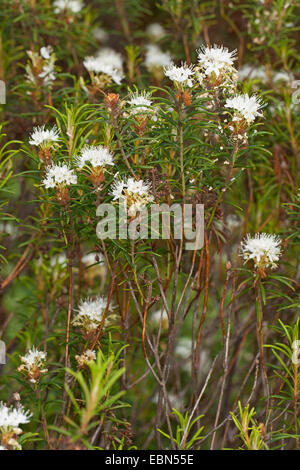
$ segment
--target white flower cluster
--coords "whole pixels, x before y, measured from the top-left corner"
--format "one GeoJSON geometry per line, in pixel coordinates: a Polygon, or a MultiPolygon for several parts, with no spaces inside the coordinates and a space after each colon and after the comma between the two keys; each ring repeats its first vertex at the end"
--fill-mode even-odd
{"type": "Polygon", "coordinates": [[[243,81],[247,79],[255,80],[259,80],[263,82],[267,81],[267,75],[266,71],[263,67],[246,64],[245,63],[238,71],[238,76],[239,80],[243,81]]]}
{"type": "Polygon", "coordinates": [[[155,41],[159,41],[161,39],[166,35],[166,31],[164,27],[161,24],[157,23],[152,23],[147,26],[146,31],[151,40],[155,41]]]}
{"type": "Polygon", "coordinates": [[[77,159],[78,168],[82,168],[88,164],[93,168],[102,167],[109,165],[111,166],[114,165],[113,156],[109,149],[100,145],[98,146],[86,146],[81,150],[81,154],[77,159]]]}
{"type": "Polygon", "coordinates": [[[161,69],[168,66],[172,64],[172,58],[169,52],[165,52],[158,46],[154,44],[150,44],[146,46],[145,63],[146,68],[151,72],[153,72],[157,69],[161,69]]]}
{"type": "Polygon", "coordinates": [[[68,260],[65,253],[56,253],[49,259],[48,257],[44,258],[40,257],[37,259],[35,263],[36,269],[40,271],[42,267],[47,270],[53,279],[53,281],[57,281],[59,277],[65,273],[65,269],[68,263],[68,260]]]}
{"type": "Polygon", "coordinates": [[[212,89],[214,93],[220,89],[221,93],[225,90],[231,94],[236,88],[238,77],[238,73],[233,64],[236,59],[236,51],[229,51],[226,47],[215,45],[213,46],[204,46],[198,51],[198,64],[195,68],[195,77],[199,83],[201,85],[210,90],[212,89]]]}
{"type": "Polygon", "coordinates": [[[37,80],[41,80],[44,86],[47,87],[51,86],[56,78],[55,67],[56,56],[54,54],[52,46],[45,46],[40,49],[40,55],[36,52],[31,51],[27,51],[27,53],[32,63],[33,64],[27,64],[25,68],[28,82],[38,85],[37,80]]]}
{"type": "MultiPolygon", "coordinates": [[[[168,408],[170,405],[170,411],[174,408],[177,410],[182,412],[184,407],[184,403],[182,399],[183,398],[179,396],[175,393],[171,391],[168,391],[168,408]]],[[[159,396],[156,392],[151,401],[156,404],[158,403],[158,400],[159,396]]],[[[165,399],[163,396],[163,404],[165,399]]]]}
{"type": "Polygon", "coordinates": [[[33,366],[37,366],[39,367],[43,365],[46,360],[47,355],[44,351],[39,351],[34,347],[28,351],[25,356],[23,356],[20,358],[27,370],[30,370],[33,366]]]}
{"type": "Polygon", "coordinates": [[[169,322],[169,320],[167,312],[165,309],[161,309],[154,311],[151,316],[151,322],[155,327],[159,327],[161,323],[162,328],[168,328],[169,322]]]}
{"type": "Polygon", "coordinates": [[[29,411],[24,410],[23,405],[17,408],[11,407],[6,406],[3,402],[0,402],[0,429],[14,428],[18,428],[21,424],[25,424],[29,422],[32,415],[29,411]]]}
{"type": "Polygon", "coordinates": [[[269,76],[268,76],[267,72],[264,67],[248,64],[244,64],[238,71],[238,76],[240,81],[249,80],[257,80],[265,84],[270,78],[274,84],[278,84],[283,83],[291,86],[294,79],[294,75],[290,72],[284,70],[274,71],[270,71],[269,76]]]}
{"type": "Polygon", "coordinates": [[[52,54],[53,54],[53,50],[52,46],[48,45],[50,46],[45,46],[41,47],[40,51],[40,55],[45,59],[47,60],[50,59],[52,54]]]}
{"type": "Polygon", "coordinates": [[[52,188],[65,187],[77,183],[77,177],[73,169],[69,168],[66,164],[54,164],[46,168],[46,175],[42,182],[45,188],[52,188]]]}
{"type": "Polygon", "coordinates": [[[129,216],[135,216],[137,212],[142,211],[146,206],[146,205],[154,200],[153,196],[150,193],[150,184],[145,182],[142,180],[137,180],[131,177],[126,180],[119,181],[114,184],[111,192],[114,200],[118,200],[118,199],[126,204],[128,211],[129,216]]]}
{"type": "Polygon", "coordinates": [[[18,227],[13,224],[9,222],[2,222],[4,221],[0,222],[0,232],[2,236],[2,233],[6,234],[12,238],[13,239],[15,239],[18,235],[18,227]]]}
{"type": "Polygon", "coordinates": [[[262,233],[260,234],[256,234],[253,238],[248,234],[245,240],[241,244],[241,255],[245,261],[253,260],[255,268],[264,270],[264,269],[269,267],[273,269],[277,267],[277,262],[279,261],[281,254],[281,240],[278,236],[270,234],[262,233]]]}
{"type": "Polygon", "coordinates": [[[36,383],[38,380],[41,374],[48,372],[45,368],[45,363],[47,356],[46,352],[39,351],[34,347],[28,351],[25,356],[20,357],[22,364],[19,366],[18,371],[27,373],[31,383],[36,383]]]}
{"type": "Polygon", "coordinates": [[[122,55],[110,48],[103,48],[94,56],[90,56],[85,59],[83,63],[87,70],[96,74],[103,74],[107,76],[111,79],[117,84],[121,84],[122,79],[124,78],[123,67],[123,60],[122,55]]]}
{"type": "Polygon", "coordinates": [[[180,337],[176,345],[175,352],[175,353],[179,358],[183,359],[187,359],[191,356],[192,352],[192,339],[188,337],[180,337]]]}
{"type": "Polygon", "coordinates": [[[50,129],[45,129],[45,125],[42,126],[33,128],[33,131],[30,137],[29,143],[32,145],[41,147],[42,149],[49,148],[53,147],[59,140],[59,132],[56,126],[55,126],[50,129]]]}
{"type": "Polygon", "coordinates": [[[166,32],[164,28],[161,24],[157,23],[152,23],[148,25],[146,29],[146,33],[149,35],[150,39],[154,41],[158,41],[163,38],[166,34],[166,32]]]}
{"type": "Polygon", "coordinates": [[[185,64],[183,64],[179,67],[173,64],[166,67],[165,68],[165,75],[171,80],[178,86],[183,86],[192,87],[193,83],[191,78],[194,74],[193,66],[191,65],[189,66],[185,64]]]}
{"type": "Polygon", "coordinates": [[[67,257],[65,253],[56,253],[55,255],[50,258],[49,264],[51,275],[52,276],[54,281],[57,281],[61,275],[64,275],[66,266],[67,266],[68,262],[68,261],[67,257]]]}
{"type": "Polygon", "coordinates": [[[83,2],[80,0],[55,0],[53,4],[55,13],[58,14],[66,10],[68,10],[73,13],[78,13],[82,10],[83,6],[83,2]]]}
{"type": "Polygon", "coordinates": [[[235,70],[233,67],[233,63],[235,59],[236,51],[229,52],[228,48],[221,46],[214,45],[213,47],[205,47],[201,48],[198,52],[198,62],[200,67],[207,76],[213,74],[218,77],[227,73],[235,70]]]}
{"type": "Polygon", "coordinates": [[[83,367],[81,366],[87,365],[92,362],[96,360],[96,355],[95,351],[89,349],[85,351],[80,355],[76,355],[75,358],[79,366],[83,367]]]}
{"type": "Polygon", "coordinates": [[[93,252],[87,254],[82,257],[82,263],[86,265],[87,266],[89,266],[97,264],[103,264],[104,262],[104,256],[100,253],[93,252]]]}
{"type": "MultiPolygon", "coordinates": [[[[191,337],[180,337],[177,342],[174,351],[177,358],[183,363],[184,367],[184,371],[190,375],[192,368],[192,363],[193,343],[191,337]]],[[[208,353],[206,349],[201,349],[199,356],[199,365],[198,363],[199,370],[199,374],[203,375],[207,374],[207,369],[210,362],[208,353]]]]}
{"type": "Polygon", "coordinates": [[[256,95],[252,95],[250,98],[248,94],[243,94],[241,95],[237,95],[226,100],[225,107],[229,108],[234,110],[234,114],[233,121],[240,121],[241,119],[246,120],[247,124],[251,124],[257,116],[263,116],[262,112],[259,112],[263,105],[260,100],[256,95]]]}
{"type": "Polygon", "coordinates": [[[102,28],[100,27],[96,27],[92,32],[94,38],[99,41],[101,42],[105,42],[108,41],[109,36],[107,32],[102,28]]]}
{"type": "Polygon", "coordinates": [[[237,214],[229,214],[226,218],[226,223],[227,227],[231,232],[235,230],[236,229],[240,228],[242,224],[241,219],[237,214]]]}
{"type": "Polygon", "coordinates": [[[145,92],[139,93],[137,92],[133,94],[128,102],[131,108],[130,113],[134,115],[139,114],[149,114],[149,113],[153,112],[152,106],[152,102],[150,99],[151,95],[149,93],[145,92]]]}
{"type": "Polygon", "coordinates": [[[282,82],[287,84],[291,86],[294,79],[294,75],[290,72],[289,74],[288,72],[284,70],[279,70],[281,71],[276,71],[273,75],[272,79],[274,83],[278,83],[282,82]]]}
{"type": "Polygon", "coordinates": [[[67,260],[68,261],[65,253],[58,253],[51,257],[50,262],[50,266],[53,267],[62,267],[67,264],[67,260]]]}
{"type": "Polygon", "coordinates": [[[0,430],[2,435],[1,438],[3,446],[0,450],[7,450],[7,448],[21,450],[21,446],[17,440],[17,436],[23,433],[19,426],[22,424],[25,424],[29,422],[32,415],[29,411],[24,410],[23,406],[15,407],[9,407],[2,402],[0,402],[0,430]]]}
{"type": "MultiPolygon", "coordinates": [[[[107,299],[103,297],[99,296],[94,300],[88,299],[81,302],[78,309],[78,313],[75,317],[72,322],[74,326],[78,326],[84,330],[88,333],[92,332],[100,326],[103,319],[103,315],[106,309],[107,305],[107,299]]],[[[107,323],[107,318],[105,321],[105,326],[107,323]]]]}

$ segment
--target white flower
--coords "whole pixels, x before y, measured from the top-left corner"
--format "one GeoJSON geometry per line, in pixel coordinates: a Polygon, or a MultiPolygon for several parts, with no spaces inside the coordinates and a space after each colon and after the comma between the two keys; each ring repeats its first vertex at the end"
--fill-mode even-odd
{"type": "Polygon", "coordinates": [[[56,60],[55,56],[51,56],[51,57],[48,61],[44,63],[42,70],[42,71],[39,75],[39,77],[44,79],[44,85],[46,86],[50,86],[56,78],[55,69],[55,60],[56,60]]]}
{"type": "Polygon", "coordinates": [[[150,44],[146,46],[145,62],[145,65],[150,71],[156,68],[161,68],[169,66],[172,62],[172,60],[171,56],[169,52],[163,52],[157,45],[153,44],[150,44]]]}
{"type": "Polygon", "coordinates": [[[226,47],[214,45],[213,47],[202,47],[198,52],[198,61],[200,66],[204,71],[207,76],[213,73],[218,77],[221,73],[225,73],[234,70],[232,66],[235,58],[236,51],[229,52],[229,51],[226,47]]]}
{"type": "Polygon", "coordinates": [[[41,148],[49,148],[59,141],[59,132],[56,126],[55,126],[50,129],[45,129],[45,125],[42,125],[44,126],[34,128],[29,141],[30,144],[36,146],[41,146],[41,148]]]}
{"type": "Polygon", "coordinates": [[[166,34],[166,32],[163,26],[158,23],[151,23],[153,24],[149,24],[146,29],[147,34],[154,40],[158,40],[165,36],[166,34]]]}
{"type": "Polygon", "coordinates": [[[66,264],[67,262],[67,258],[65,253],[59,253],[54,256],[51,257],[50,262],[50,266],[53,267],[62,266],[66,264]]]}
{"type": "Polygon", "coordinates": [[[26,52],[33,64],[28,63],[25,68],[27,77],[27,81],[36,85],[40,86],[41,84],[39,79],[43,79],[42,81],[44,86],[52,87],[51,86],[56,77],[55,68],[56,57],[53,51],[52,46],[43,46],[40,50],[40,55],[36,52],[30,50],[26,52]]]}
{"type": "Polygon", "coordinates": [[[113,81],[118,84],[121,84],[122,79],[124,78],[123,69],[123,60],[122,55],[110,48],[103,48],[94,56],[90,56],[85,59],[83,63],[87,70],[94,73],[99,74],[105,74],[112,78],[113,81]]]}
{"type": "Polygon", "coordinates": [[[27,352],[25,356],[20,357],[22,364],[18,367],[18,371],[24,372],[28,375],[30,382],[35,383],[37,382],[41,374],[49,371],[44,368],[47,355],[44,351],[39,351],[33,347],[32,349],[27,352]]]}
{"type": "Polygon", "coordinates": [[[106,42],[108,40],[109,36],[107,32],[102,28],[100,27],[96,27],[98,28],[93,29],[92,33],[95,39],[99,40],[97,41],[106,42]]]}
{"type": "Polygon", "coordinates": [[[133,114],[148,113],[152,111],[151,107],[152,105],[152,101],[148,98],[150,98],[150,94],[146,92],[140,93],[140,94],[137,92],[131,96],[131,98],[128,102],[131,107],[132,107],[131,112],[133,114]]]}
{"type": "Polygon", "coordinates": [[[103,264],[104,262],[104,258],[102,254],[100,253],[93,252],[87,254],[82,257],[82,263],[88,266],[96,264],[103,264]]]}
{"type": "Polygon", "coordinates": [[[65,10],[69,10],[73,13],[79,13],[83,7],[83,4],[81,0],[55,0],[53,4],[54,8],[54,12],[57,14],[65,10]]]}
{"type": "Polygon", "coordinates": [[[53,52],[53,50],[52,46],[48,45],[50,46],[45,46],[40,49],[40,55],[45,59],[49,59],[51,56],[53,52]]]}
{"type": "Polygon", "coordinates": [[[179,67],[178,67],[173,64],[172,64],[164,68],[165,74],[166,76],[177,84],[182,84],[186,86],[191,87],[193,84],[191,78],[194,74],[193,66],[189,66],[185,64],[184,64],[179,67]]]}
{"type": "Polygon", "coordinates": [[[104,74],[112,78],[113,81],[119,85],[120,85],[122,80],[123,80],[124,76],[123,72],[119,70],[114,68],[110,64],[106,64],[102,62],[102,60],[97,57],[89,57],[84,61],[84,65],[88,71],[93,72],[97,74],[104,74]]]}
{"type": "Polygon", "coordinates": [[[275,83],[284,82],[288,84],[291,84],[294,79],[294,77],[292,73],[289,73],[283,70],[281,71],[275,72],[273,76],[273,82],[275,83]]]}
{"type": "Polygon", "coordinates": [[[250,260],[254,260],[254,267],[263,269],[269,267],[274,268],[278,267],[277,266],[276,262],[279,261],[281,254],[281,240],[278,236],[270,234],[262,233],[260,234],[256,234],[255,237],[252,237],[248,234],[245,240],[242,241],[241,246],[241,255],[246,262],[250,260]]]}
{"type": "Polygon", "coordinates": [[[131,216],[135,216],[137,212],[142,211],[150,201],[151,203],[154,199],[153,196],[149,193],[150,189],[150,184],[145,182],[141,180],[138,181],[131,177],[126,180],[117,182],[113,185],[111,193],[113,196],[113,200],[119,200],[125,203],[128,208],[128,214],[131,216]]]}
{"type": "Polygon", "coordinates": [[[122,181],[117,183],[112,193],[114,196],[114,200],[118,199],[122,194],[125,188],[128,193],[132,194],[136,194],[140,196],[147,196],[149,191],[149,184],[144,182],[143,180],[135,180],[134,178],[130,177],[125,181],[122,181]]]}
{"type": "Polygon", "coordinates": [[[20,359],[24,364],[28,371],[29,370],[34,366],[38,366],[38,367],[42,366],[45,361],[46,361],[47,355],[44,351],[39,351],[34,347],[28,351],[25,356],[21,356],[20,359]]]}
{"type": "Polygon", "coordinates": [[[82,366],[87,365],[92,362],[96,360],[96,355],[95,351],[89,349],[85,351],[80,355],[76,355],[75,358],[79,366],[82,366]]]}
{"type": "Polygon", "coordinates": [[[17,408],[11,407],[6,406],[3,402],[0,402],[0,428],[4,429],[11,428],[19,428],[19,424],[25,424],[29,422],[32,415],[29,411],[24,410],[23,405],[17,408]]]}
{"type": "Polygon", "coordinates": [[[183,338],[179,338],[175,348],[175,354],[179,357],[183,359],[187,359],[191,356],[192,352],[192,339],[187,337],[181,337],[183,338]]]}
{"type": "Polygon", "coordinates": [[[68,186],[72,184],[77,184],[77,177],[74,172],[74,170],[69,168],[66,164],[56,164],[58,165],[53,164],[52,166],[47,167],[46,172],[46,176],[42,183],[46,188],[53,188],[61,186],[68,186]]]}
{"type": "Polygon", "coordinates": [[[249,79],[253,80],[256,79],[266,83],[267,80],[267,75],[265,70],[263,67],[259,67],[251,65],[245,64],[238,71],[238,76],[239,80],[244,81],[242,80],[249,79]]]}
{"type": "Polygon", "coordinates": [[[18,228],[13,224],[9,222],[2,221],[1,223],[0,221],[0,232],[2,232],[8,235],[12,238],[16,238],[18,234],[18,228]]]}
{"type": "Polygon", "coordinates": [[[56,253],[55,255],[50,258],[50,260],[46,259],[45,258],[45,262],[42,258],[40,258],[36,261],[36,265],[39,270],[42,265],[45,266],[51,275],[54,281],[58,279],[60,275],[64,274],[64,272],[68,262],[68,260],[65,253],[56,253]]]}
{"type": "Polygon", "coordinates": [[[3,450],[7,450],[4,446],[0,445],[0,451],[3,450]]]}
{"type": "Polygon", "coordinates": [[[100,326],[103,319],[103,315],[106,309],[107,305],[107,299],[99,296],[94,300],[88,299],[81,302],[78,309],[78,313],[73,320],[73,325],[81,327],[88,332],[90,332],[94,330],[100,326]]]}
{"type": "Polygon", "coordinates": [[[167,312],[165,309],[161,309],[154,311],[151,315],[151,321],[154,326],[159,327],[160,323],[162,326],[162,328],[168,328],[169,320],[167,312]]]}
{"type": "Polygon", "coordinates": [[[78,157],[77,161],[79,168],[83,168],[88,162],[93,168],[99,167],[103,167],[107,165],[114,165],[113,156],[109,149],[100,145],[98,146],[88,146],[84,147],[81,151],[81,155],[78,157]]]}
{"type": "Polygon", "coordinates": [[[235,214],[229,214],[226,218],[226,224],[229,230],[232,231],[237,228],[241,227],[241,222],[242,222],[239,216],[235,214]]]}
{"type": "Polygon", "coordinates": [[[96,57],[103,61],[103,63],[107,64],[117,69],[122,70],[123,64],[123,58],[121,54],[113,49],[108,47],[107,47],[100,49],[100,50],[96,55],[96,57]]]}
{"type": "MultiPolygon", "coordinates": [[[[168,392],[168,402],[169,400],[168,407],[170,402],[171,410],[174,408],[177,410],[179,410],[183,411],[184,404],[182,400],[179,396],[172,392],[168,392]]],[[[158,404],[158,397],[160,396],[156,392],[152,399],[152,403],[158,404]]],[[[163,404],[165,399],[163,396],[163,404]]]]}
{"type": "Polygon", "coordinates": [[[249,125],[254,121],[257,116],[262,116],[264,115],[258,111],[262,108],[262,103],[256,95],[249,97],[248,93],[243,95],[238,95],[232,98],[227,98],[225,106],[227,108],[231,108],[235,110],[237,114],[234,116],[233,120],[236,121],[240,120],[242,118],[246,120],[249,125]]]}
{"type": "Polygon", "coordinates": [[[114,195],[113,200],[116,200],[120,198],[124,197],[124,196],[123,192],[126,187],[126,183],[123,181],[118,181],[113,184],[111,192],[111,195],[114,195]]]}

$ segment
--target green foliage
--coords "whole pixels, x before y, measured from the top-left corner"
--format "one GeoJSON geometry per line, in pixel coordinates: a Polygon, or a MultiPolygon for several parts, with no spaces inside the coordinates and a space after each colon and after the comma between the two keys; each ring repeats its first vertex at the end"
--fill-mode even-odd
{"type": "Polygon", "coordinates": [[[262,435],[262,424],[257,424],[253,418],[256,413],[254,408],[250,409],[249,404],[243,409],[241,404],[242,403],[238,402],[240,417],[240,421],[232,412],[231,415],[234,423],[240,432],[239,436],[242,439],[247,450],[261,450],[265,448],[268,449],[267,445],[264,442],[262,435]]]}
{"type": "MultiPolygon", "coordinates": [[[[177,416],[179,420],[179,424],[178,424],[176,429],[176,433],[174,437],[174,442],[176,446],[176,449],[182,450],[186,450],[194,448],[198,448],[199,442],[202,438],[201,435],[205,426],[199,427],[193,434],[192,429],[204,415],[199,416],[192,420],[187,411],[184,416],[180,412],[173,408],[173,414],[177,416]]],[[[170,440],[171,440],[171,436],[159,429],[158,430],[161,434],[170,440]]]]}

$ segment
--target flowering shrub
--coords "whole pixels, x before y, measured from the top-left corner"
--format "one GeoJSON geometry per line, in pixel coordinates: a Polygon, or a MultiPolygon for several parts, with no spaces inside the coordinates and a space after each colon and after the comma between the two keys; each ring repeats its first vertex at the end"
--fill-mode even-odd
{"type": "Polygon", "coordinates": [[[299,449],[299,366],[294,345],[299,333],[299,208],[299,111],[296,39],[299,3],[282,0],[183,2],[179,0],[144,1],[2,0],[0,48],[0,77],[7,89],[6,103],[0,105],[2,137],[0,143],[1,200],[0,227],[1,285],[0,338],[7,346],[7,364],[1,365],[0,408],[0,450],[77,449],[299,449]]]}

